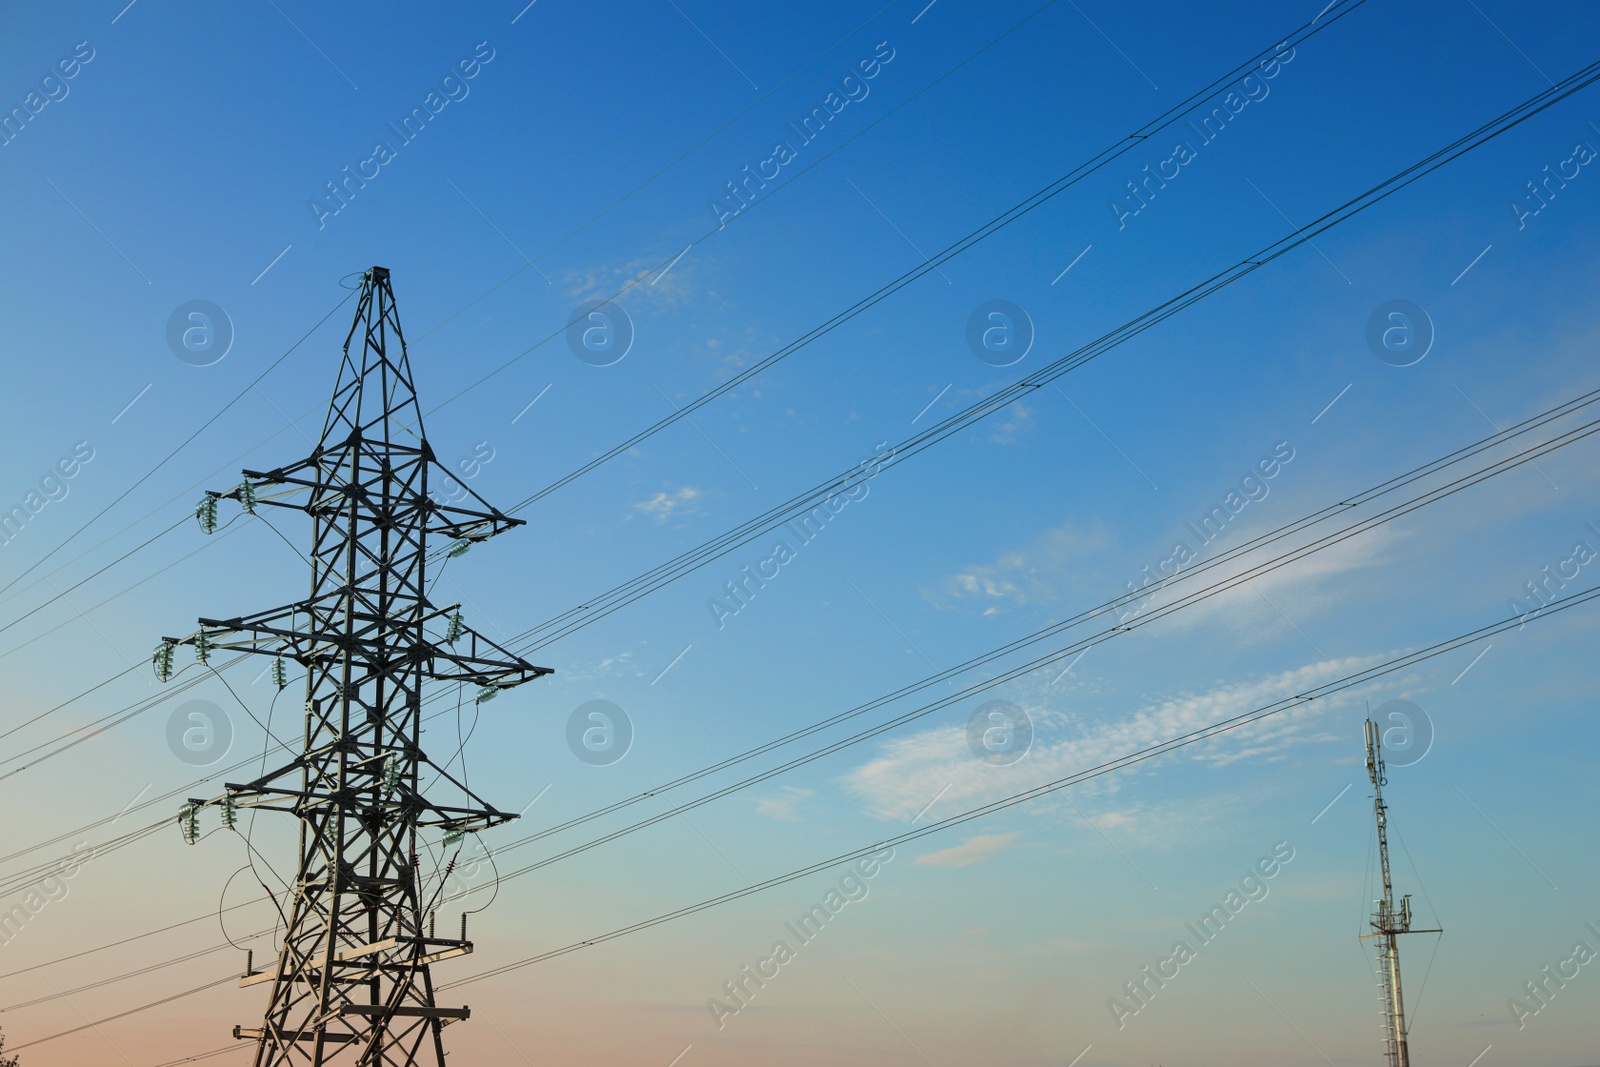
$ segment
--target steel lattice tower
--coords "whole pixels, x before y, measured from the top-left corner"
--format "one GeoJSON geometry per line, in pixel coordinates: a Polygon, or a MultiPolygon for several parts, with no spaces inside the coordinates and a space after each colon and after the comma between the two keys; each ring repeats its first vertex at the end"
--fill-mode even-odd
{"type": "Polygon", "coordinates": [[[443,884],[424,900],[418,853],[420,829],[457,837],[518,817],[494,808],[426,756],[419,746],[423,684],[431,681],[475,684],[482,698],[547,673],[466,628],[452,607],[435,608],[425,594],[430,537],[473,543],[520,524],[468,491],[459,508],[429,496],[429,477],[448,473],[427,445],[387,268],[367,269],[321,440],[309,459],[268,472],[246,471],[243,486],[207,499],[237,498],[248,510],[264,504],[306,512],[313,520],[311,593],[304,601],[233,619],[201,619],[198,633],[167,641],[157,658],[186,643],[202,657],[226,649],[290,658],[307,674],[303,751],[290,762],[252,782],[226,784],[224,795],[190,803],[224,807],[229,824],[238,807],[288,812],[299,818],[298,869],[276,966],[244,975],[241,986],[270,983],[270,996],[260,1029],[234,1027],[235,1037],[257,1041],[255,1065],[444,1065],[441,1026],[468,1017],[469,1008],[436,1005],[430,964],[472,951],[463,914],[460,938],[436,938],[430,917],[443,884]],[[422,796],[424,771],[431,787],[448,784],[460,793],[460,806],[443,806],[422,796]]]}
{"type": "Polygon", "coordinates": [[[1385,1055],[1390,1067],[1409,1067],[1408,1037],[1401,981],[1398,936],[1412,933],[1437,933],[1441,930],[1412,930],[1409,893],[1402,897],[1400,906],[1396,909],[1387,840],[1388,810],[1381,789],[1388,782],[1381,750],[1381,729],[1377,722],[1367,718],[1364,723],[1368,772],[1374,791],[1374,811],[1383,896],[1378,901],[1370,924],[1375,933],[1363,936],[1378,941],[1379,982],[1385,1038],[1385,1055]]]}

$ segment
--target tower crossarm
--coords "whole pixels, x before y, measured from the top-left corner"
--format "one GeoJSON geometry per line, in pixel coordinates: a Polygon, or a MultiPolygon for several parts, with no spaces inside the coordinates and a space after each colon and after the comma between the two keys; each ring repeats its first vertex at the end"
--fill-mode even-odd
{"type": "MultiPolygon", "coordinates": [[[[496,690],[506,690],[551,673],[553,669],[532,664],[463,623],[454,641],[415,640],[403,645],[374,624],[371,636],[338,632],[330,629],[305,630],[295,624],[342,607],[347,602],[344,590],[333,590],[321,597],[230,619],[199,618],[201,630],[181,638],[163,638],[177,647],[186,645],[291,658],[303,665],[349,657],[368,668],[373,677],[393,669],[421,665],[433,681],[470,683],[496,690]]],[[[409,628],[420,634],[422,625],[447,618],[457,606],[427,610],[409,628]]]]}
{"type": "MultiPolygon", "coordinates": [[[[363,442],[354,434],[343,445],[330,449],[321,448],[300,462],[268,471],[243,470],[252,487],[253,502],[308,513],[325,513],[345,507],[351,498],[367,508],[382,506],[382,493],[373,493],[374,486],[360,480],[330,483],[328,475],[347,461],[348,453],[363,442]],[[266,485],[287,487],[283,493],[260,492],[266,485]]],[[[526,523],[501,512],[479,495],[445,466],[437,462],[430,447],[408,449],[392,445],[390,451],[410,452],[412,458],[426,465],[431,478],[445,477],[465,499],[458,503],[441,501],[431,494],[419,491],[405,494],[392,503],[395,519],[421,517],[420,525],[427,534],[478,543],[526,523]]],[[[241,499],[240,487],[226,492],[209,491],[208,495],[223,499],[241,499]]]]}
{"type": "Polygon", "coordinates": [[[456,643],[432,646],[429,666],[431,678],[447,681],[468,681],[498,690],[508,689],[551,673],[553,669],[532,665],[464,624],[456,643]]]}

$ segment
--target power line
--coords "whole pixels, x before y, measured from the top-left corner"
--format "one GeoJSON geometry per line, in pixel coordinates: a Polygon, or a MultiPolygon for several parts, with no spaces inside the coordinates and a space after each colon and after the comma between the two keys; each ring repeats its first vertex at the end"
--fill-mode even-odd
{"type": "Polygon", "coordinates": [[[7,1052],[16,1052],[66,1036],[80,1032],[194,995],[236,980],[237,975],[229,975],[222,978],[136,1007],[41,1038],[10,1048],[7,1052]]]}
{"type": "MultiPolygon", "coordinates": [[[[1319,23],[1317,19],[1296,31],[1279,44],[1258,53],[1248,61],[1237,66],[1231,71],[1216,79],[1209,85],[1140,128],[1077,167],[1030,197],[1009,209],[949,247],[932,259],[892,281],[827,322],[809,332],[789,345],[749,368],[711,392],[706,394],[666,419],[655,424],[623,444],[618,446],[598,459],[571,473],[510,509],[509,513],[517,513],[556,489],[569,483],[578,477],[650,436],[716,398],[772,364],[829,332],[868,308],[880,302],[907,285],[928,271],[936,269],[946,261],[987,236],[1044,203],[1102,166],[1135,147],[1154,132],[1167,125],[1199,103],[1214,95],[1261,61],[1263,56],[1273,54],[1291,41],[1297,45],[1333,23],[1367,0],[1354,0],[1352,2],[1329,15],[1323,16],[1319,23]]],[[[1038,9],[995,39],[977,53],[972,55],[915,95],[902,103],[850,139],[853,140],[906,105],[943,79],[1002,39],[1015,31],[1052,4],[1047,4],[1038,9]]],[[[850,142],[848,140],[819,159],[778,188],[783,188],[799,178],[850,142]]],[[[562,332],[558,330],[543,339],[492,373],[497,373],[517,360],[528,354],[562,332]]],[[[483,382],[485,377],[462,390],[433,409],[437,410],[483,382]]],[[[615,299],[638,282],[636,278],[626,284],[608,299],[615,299]]],[[[705,239],[720,229],[720,225],[701,237],[695,243],[705,239]]],[[[643,187],[642,183],[634,191],[643,187]]],[[[57,598],[53,597],[46,604],[57,598]]],[[[0,593],[6,591],[0,588],[0,593]]]]}
{"type": "MultiPolygon", "coordinates": [[[[781,185],[776,186],[759,203],[769,200],[865,134],[1000,42],[1054,4],[1057,0],[1048,0],[1044,4],[917,92],[825,153],[781,185]]],[[[429,409],[431,414],[454,402],[562,334],[581,318],[568,321],[513,357],[429,409]]],[[[679,253],[661,261],[653,268],[629,280],[602,302],[614,301],[626,293],[646,277],[657,276],[683,253],[679,253]]],[[[721,223],[716,227],[690,242],[684,252],[702,243],[722,228],[721,223]]]]}
{"type": "Polygon", "coordinates": [[[0,632],[7,630],[46,607],[60,597],[64,597],[89,581],[110,569],[177,528],[185,522],[186,518],[181,518],[170,526],[160,531],[139,545],[67,588],[59,591],[56,595],[0,626],[0,632]]]}
{"type": "Polygon", "coordinates": [[[589,219],[543,250],[522,266],[514,270],[500,281],[418,337],[420,342],[529,269],[536,269],[534,263],[565,244],[650,184],[782,89],[834,51],[847,40],[902,0],[893,0],[849,31],[832,45],[741,111],[702,138],[647,178],[640,182],[589,219]]]}
{"type": "MultiPolygon", "coordinates": [[[[224,944],[190,952],[178,957],[141,967],[119,975],[93,981],[71,989],[57,991],[0,1008],[0,1013],[15,1011],[102,988],[113,983],[135,977],[140,977],[171,966],[212,955],[223,949],[234,947],[225,943],[224,944]]],[[[255,940],[254,936],[245,940],[255,940]]]]}
{"type": "MultiPolygon", "coordinates": [[[[202,915],[138,934],[127,937],[120,940],[70,954],[59,956],[44,962],[17,969],[0,975],[0,979],[8,978],[118,947],[149,937],[172,931],[195,923],[212,919],[216,913],[207,913],[202,915]]],[[[242,909],[250,904],[257,903],[266,899],[265,897],[220,909],[224,912],[242,909]]]]}
{"type": "MultiPolygon", "coordinates": [[[[1195,591],[1129,624],[1121,624],[829,745],[701,797],[496,878],[497,882],[519,877],[772,778],[947,707],[1227,591],[1433,503],[1600,432],[1600,420],[1594,420],[1414,497],[1270,560],[1195,591]]],[[[663,793],[919,691],[1115,610],[1146,594],[1142,590],[1120,596],[1053,625],[840,714],[646,792],[488,851],[490,857],[534,842],[663,793]]],[[[1240,545],[1175,576],[1172,585],[1188,581],[1272,543],[1454,465],[1600,400],[1600,389],[1564,403],[1421,466],[1240,545]]],[[[473,887],[447,899],[458,899],[482,887],[473,887]]]]}
{"type": "MultiPolygon", "coordinates": [[[[1369,682],[1522,625],[1526,620],[1514,616],[1401,656],[1176,737],[934,823],[722,895],[556,949],[493,968],[441,986],[441,990],[452,989],[587,948],[771,888],[936,833],[1116,771],[1369,682]]],[[[1600,585],[1550,603],[1540,619],[1600,597],[1600,585]]]]}
{"type": "Polygon", "coordinates": [[[291,354],[350,299],[351,293],[343,298],[310,329],[219,410],[130,486],[54,547],[0,588],[1,595],[75,539],[146,481],[220,418],[291,354]]]}
{"type": "MultiPolygon", "coordinates": [[[[439,991],[456,988],[597,945],[717,906],[939,832],[1139,763],[1397,672],[1529,623],[1543,620],[1600,597],[1600,585],[1549,602],[1541,614],[1527,618],[1513,616],[1461,634],[1223,720],[984,805],[977,808],[739,889],[568,945],[493,968],[437,987],[439,991]]],[[[236,979],[234,975],[127,1010],[107,1018],[16,1046],[16,1051],[175,1001],[236,979]]]]}
{"type": "MultiPolygon", "coordinates": [[[[829,744],[657,814],[638,821],[501,876],[503,881],[546,867],[766,781],[954,705],[1227,592],[1467,488],[1600,432],[1599,418],[1564,435],[1567,439],[1542,445],[1431,490],[1401,504],[1190,593],[1129,621],[1120,621],[1106,629],[829,744]]],[[[789,736],[798,737],[881,706],[912,692],[923,690],[973,666],[982,664],[1089,620],[1109,614],[1128,601],[1120,597],[1109,606],[1102,605],[973,660],[910,685],[898,691],[789,736]]],[[[595,816],[584,816],[492,850],[494,854],[503,853],[595,816]]],[[[613,811],[646,796],[654,796],[710,772],[705,770],[604,810],[613,811]]],[[[1203,568],[1177,577],[1186,579],[1229,560],[1218,558],[1203,568]]],[[[749,757],[749,753],[717,765],[724,768],[749,757]]],[[[786,740],[753,751],[767,751],[786,740]]],[[[464,890],[458,897],[477,890],[464,890]]]]}
{"type": "Polygon", "coordinates": [[[1298,229],[1095,340],[901,442],[882,457],[856,465],[721,534],[516,636],[512,641],[529,641],[524,653],[539,649],[637,600],[851,488],[993,414],[1257,270],[1322,233],[1372,207],[1412,183],[1600,79],[1600,63],[1593,63],[1298,229]]]}
{"type": "Polygon", "coordinates": [[[174,1060],[167,1061],[155,1067],[178,1067],[182,1065],[210,1059],[232,1052],[242,1051],[245,1047],[238,1044],[231,1045],[174,1060]]]}
{"type": "MultiPolygon", "coordinates": [[[[1239,78],[1291,43],[1297,46],[1362,5],[1367,0],[1350,0],[1319,20],[1313,20],[1238,65],[1135,130],[1066,172],[1043,188],[999,214],[924,261],[781,348],[739,372],[721,384],[552,483],[509,509],[514,515],[580,477],[624,453],[827,334],[1047,202],[1117,158],[1143,144],[1149,137],[1236,82],[1239,78]]],[[[1040,8],[1002,36],[1007,36],[1045,9],[1040,8]]],[[[778,188],[785,188],[807,172],[802,171],[778,188]]],[[[693,243],[698,243],[717,232],[715,228],[693,243]]],[[[771,194],[754,203],[764,203],[771,194]]]]}
{"type": "MultiPolygon", "coordinates": [[[[1560,95],[1553,96],[1544,103],[1539,105],[1538,107],[1526,114],[1519,117],[1513,122],[1508,124],[1503,128],[1510,128],[1511,125],[1514,125],[1518,122],[1522,121],[1533,114],[1545,107],[1549,106],[1566,95],[1570,95],[1570,93],[1576,91],[1577,88],[1583,87],[1580,85],[1573,88],[1568,89],[1564,92],[1560,93],[1560,95]]],[[[1412,177],[1408,179],[1396,188],[1403,187],[1404,184],[1409,184],[1410,181],[1416,180],[1416,178],[1422,176],[1420,175],[1427,172],[1427,170],[1422,170],[1421,172],[1412,177]]],[[[1476,143],[1482,143],[1483,140],[1486,140],[1490,137],[1497,135],[1499,132],[1503,132],[1503,129],[1499,130],[1496,130],[1484,137],[1476,143]]],[[[1307,235],[1305,239],[1309,239],[1309,237],[1321,232],[1322,230],[1327,228],[1327,226],[1324,226],[1320,229],[1315,229],[1312,233],[1307,235]]],[[[1462,149],[1454,154],[1458,155],[1464,152],[1470,150],[1471,147],[1477,146],[1474,144],[1462,149]]],[[[1260,263],[1256,263],[1251,266],[1251,270],[1258,266],[1263,265],[1260,263]]],[[[1287,248],[1280,250],[1277,254],[1282,254],[1283,251],[1287,251],[1287,248]]],[[[1334,224],[1336,223],[1328,223],[1328,227],[1334,224]]],[[[1575,79],[1568,79],[1569,83],[1575,79]]],[[[1442,162],[1434,165],[1442,165],[1442,162]]],[[[1594,80],[1591,77],[1589,80],[1590,81],[1594,80]]],[[[1588,82],[1584,82],[1583,84],[1588,84],[1588,82]]],[[[1390,190],[1391,193],[1396,190],[1390,190]]],[[[1383,195],[1389,195],[1387,192],[1383,195]]],[[[1448,160],[1444,160],[1444,162],[1448,162],[1448,160]]],[[[1486,130],[1490,127],[1485,127],[1486,130]]],[[[1454,156],[1449,157],[1454,159],[1454,156]]],[[[1344,216],[1349,218],[1349,215],[1344,216]]],[[[1271,258],[1275,258],[1275,254],[1274,256],[1271,258]]],[[[1209,291],[1215,291],[1214,289],[1209,291]]],[[[1434,169],[1430,167],[1429,169],[1434,169]]]]}
{"type": "MultiPolygon", "coordinates": [[[[65,739],[65,743],[34,760],[0,774],[1,782],[45,761],[55,757],[103,733],[198,685],[207,679],[205,675],[198,675],[172,688],[161,691],[124,709],[109,714],[83,728],[71,731],[62,737],[41,743],[31,748],[0,760],[0,766],[17,761],[65,739]]],[[[81,697],[142,666],[137,664],[105,682],[100,683],[79,695],[81,697]]],[[[242,655],[224,663],[223,669],[227,669],[243,659],[242,655]]]]}
{"type": "Polygon", "coordinates": [[[94,846],[86,853],[76,851],[22,871],[13,872],[0,879],[0,895],[8,895],[21,891],[60,873],[66,867],[83,865],[102,856],[119,850],[170,825],[171,819],[165,819],[123,834],[94,846]]]}
{"type": "MultiPolygon", "coordinates": [[[[1095,617],[1111,613],[1153,593],[1140,590],[1120,595],[1045,628],[905,686],[889,694],[643,792],[542,830],[525,840],[538,840],[657,796],[750,759],[988,663],[1095,617]]],[[[1565,402],[1393,478],[1231,548],[1174,576],[1187,581],[1324,520],[1414,483],[1600,401],[1600,389],[1565,402]]],[[[1529,451],[1517,463],[1531,462],[1536,454],[1529,451]]],[[[1575,443],[1569,438],[1554,447],[1575,443]]]]}
{"type": "MultiPolygon", "coordinates": [[[[1234,80],[1243,72],[1248,70],[1253,66],[1264,56],[1274,52],[1274,49],[1268,49],[1258,53],[1249,61],[1238,66],[1232,71],[1215,80],[1207,87],[1190,96],[1187,100],[1175,106],[1134,132],[1077,167],[1042,190],[1026,200],[1014,206],[948,248],[933,259],[892,281],[881,288],[849,309],[820,326],[761,362],[745,371],[716,390],[707,394],[695,401],[688,407],[681,410],[668,419],[653,426],[623,445],[617,447],[601,459],[564,477],[557,483],[550,486],[510,509],[510,513],[515,513],[523,510],[534,502],[563,485],[568,484],[577,477],[613,457],[644,438],[652,435],[678,419],[685,416],[729,390],[747,378],[759,372],[767,366],[809,343],[856,315],[886,298],[916,279],[929,270],[936,269],[950,258],[976,243],[996,230],[1006,225],[1025,214],[1088,175],[1100,167],[1135,147],[1151,134],[1170,123],[1197,104],[1215,94],[1234,80]]],[[[780,188],[784,188],[824,161],[832,155],[869,130],[895,113],[954,72],[959,69],[978,55],[1014,32],[1027,22],[1052,5],[1054,0],[1038,9],[995,39],[982,49],[950,70],[920,91],[872,123],[862,130],[815,161],[803,171],[799,172],[781,186],[774,189],[774,193],[780,188]]],[[[546,249],[542,255],[551,251],[612,209],[670,168],[716,134],[750,110],[748,107],[745,112],[741,112],[718,129],[684,153],[667,166],[626,194],[592,219],[560,241],[546,249]]],[[[1287,44],[1292,41],[1297,45],[1328,26],[1367,0],[1351,0],[1349,5],[1329,15],[1324,16],[1319,24],[1308,24],[1284,40],[1282,44],[1287,44]]],[[[549,334],[534,345],[503,365],[490,375],[497,373],[562,333],[570,323],[564,325],[562,329],[549,334]]],[[[470,385],[431,410],[437,410],[487,380],[487,376],[470,385]]],[[[607,300],[614,300],[620,296],[637,283],[638,279],[634,279],[627,283],[607,300]]],[[[524,266],[510,275],[487,292],[492,292],[528,268],[524,266]]],[[[850,32],[853,34],[887,10],[887,6],[850,32]]],[[[799,71],[788,80],[792,79],[829,53],[825,52],[799,71]]],[[[722,227],[710,231],[692,243],[690,247],[704,240],[722,227]]],[[[849,36],[849,34],[827,51],[830,52],[849,36]]],[[[52,603],[58,597],[52,597],[44,603],[52,603]]],[[[0,594],[11,587],[9,585],[0,590],[0,594]]],[[[1282,48],[1280,44],[1274,48],[1282,48]]],[[[9,627],[0,627],[1,630],[9,627]]],[[[451,321],[447,318],[444,322],[451,321]]],[[[326,321],[326,315],[322,321],[326,321]]],[[[473,306],[470,302],[468,307],[473,306]]]]}
{"type": "MultiPolygon", "coordinates": [[[[219,541],[239,531],[220,529],[215,536],[204,541],[192,550],[69,618],[0,653],[0,659],[4,659],[39,640],[77,621],[86,621],[89,614],[108,604],[192,558],[219,541]]],[[[156,537],[163,536],[185,520],[180,521],[156,537]]],[[[54,602],[59,597],[52,597],[39,607],[42,607],[54,602]]],[[[251,515],[252,520],[260,517],[251,515]]],[[[238,520],[230,520],[229,525],[238,520]]]]}
{"type": "MultiPolygon", "coordinates": [[[[289,427],[287,426],[274,432],[222,464],[211,472],[138,518],[133,520],[91,547],[84,550],[70,560],[63,562],[47,574],[41,576],[33,582],[19,588],[0,598],[0,603],[8,602],[16,598],[29,589],[55,575],[63,572],[73,564],[87,557],[99,549],[111,543],[149,518],[163,511],[177,501],[213,479],[223,470],[232,469],[237,470],[236,463],[262,447],[278,436],[286,432],[289,427]]],[[[111,597],[88,609],[85,614],[117,598],[146,581],[170,568],[173,564],[169,564],[141,581],[137,582],[111,597]]],[[[188,519],[187,514],[173,525],[133,551],[138,552],[156,540],[165,536],[182,525],[188,519]]],[[[77,587],[76,585],[70,589],[56,593],[37,606],[39,607],[52,603],[77,587]]],[[[215,542],[207,541],[202,543],[201,550],[215,542]]],[[[9,650],[5,653],[0,653],[0,657],[11,654],[9,650]]],[[[195,554],[191,552],[184,560],[195,554]]],[[[24,642],[19,648],[31,642],[24,642]]],[[[44,633],[53,632],[57,627],[44,633]]]]}

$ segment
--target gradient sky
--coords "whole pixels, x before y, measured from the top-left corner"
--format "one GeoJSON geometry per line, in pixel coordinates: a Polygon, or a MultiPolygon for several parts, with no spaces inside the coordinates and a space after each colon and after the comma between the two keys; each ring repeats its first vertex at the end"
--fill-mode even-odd
{"type": "MultiPolygon", "coordinates": [[[[38,107],[0,149],[9,253],[0,262],[0,504],[22,503],[65,455],[92,452],[0,554],[0,639],[6,731],[129,667],[133,673],[0,740],[5,852],[57,840],[5,862],[10,909],[60,856],[176,815],[177,798],[84,831],[138,799],[216,793],[222,769],[261,751],[273,686],[247,664],[42,762],[23,755],[158,692],[144,662],[159,636],[303,596],[304,564],[264,523],[244,520],[209,538],[190,520],[115,564],[250,468],[299,460],[318,434],[353,302],[252,383],[347,296],[339,282],[375,263],[390,268],[432,443],[443,462],[488,454],[471,487],[507,508],[850,306],[1316,17],[1319,5],[935,0],[855,5],[515,0],[464,7],[114,2],[0,7],[0,109],[38,107]],[[632,349],[609,367],[584,362],[561,334],[577,308],[628,284],[632,349]],[[197,771],[167,747],[173,707],[199,697],[223,709],[234,733],[229,756],[197,771]],[[167,324],[196,299],[223,308],[235,338],[220,361],[178,359],[167,324]],[[778,181],[720,227],[713,201],[785,140],[794,150],[778,181]],[[866,60],[888,58],[808,145],[789,130],[866,60]],[[334,212],[325,190],[384,140],[393,155],[334,212]],[[408,144],[390,128],[436,93],[448,100],[408,144]]],[[[837,868],[440,996],[474,1013],[445,1032],[453,1062],[486,1065],[1299,1065],[1379,1063],[1383,1049],[1366,927],[1375,861],[1360,719],[1392,698],[1414,701],[1432,745],[1390,773],[1395,880],[1427,928],[1402,944],[1417,1064],[1590,1065],[1600,1044],[1600,963],[1585,966],[1519,1027],[1507,1001],[1597,935],[1595,607],[1581,605],[1250,727],[907,844],[737,1015],[717,1020],[708,1006],[841,879],[837,868]],[[1294,858],[1121,1029],[1108,1003],[1277,846],[1294,858]]],[[[525,820],[483,836],[492,848],[868,701],[1119,594],[1276,450],[1281,462],[1204,553],[1207,558],[1593,389],[1600,196],[1600,89],[1588,88],[1070,375],[878,476],[732,616],[710,602],[773,551],[770,533],[532,656],[557,673],[484,706],[466,753],[474,789],[525,820]],[[603,767],[579,761],[565,739],[574,709],[599,698],[623,708],[635,734],[626,756],[603,767]],[[1424,359],[1395,367],[1368,345],[1368,320],[1395,299],[1422,307],[1435,335],[1424,359]],[[1564,166],[1570,178],[1538,201],[1527,185],[1564,166]]],[[[1299,47],[1208,144],[1182,118],[1011,225],[686,419],[520,513],[529,524],[450,563],[435,594],[492,637],[520,632],[740,523],[1137,317],[1591,63],[1600,15],[1592,4],[1369,0],[1299,47]],[[968,346],[969,318],[993,299],[1023,308],[1035,338],[1020,363],[994,367],[968,346]],[[1188,158],[1136,213],[1113,205],[1181,140],[1188,158]]],[[[1587,439],[1141,629],[709,805],[505,884],[470,927],[478,951],[434,970],[444,984],[808,866],[1509,617],[1526,583],[1600,545],[1595,444],[1587,439]],[[967,720],[991,698],[1026,710],[1033,747],[1009,767],[980,762],[967,746],[967,720]]],[[[75,993],[69,991],[222,944],[216,917],[80,958],[59,959],[258,897],[242,839],[217,831],[191,849],[174,826],[85,863],[0,951],[0,1024],[12,1049],[241,972],[232,947],[75,993]]],[[[220,1048],[259,1019],[266,992],[225,984],[22,1050],[25,1067],[165,1063],[220,1048]]],[[[669,806],[664,798],[501,856],[503,873],[669,806]]],[[[291,878],[292,827],[263,814],[252,834],[263,863],[291,878]]],[[[873,724],[1021,662],[1015,656],[854,721],[873,724]]],[[[273,923],[259,902],[221,916],[234,940],[273,923]]],[[[673,794],[686,799],[781,761],[787,749],[673,794]]],[[[429,724],[429,752],[457,747],[455,713],[429,724]]],[[[303,548],[308,528],[289,517],[275,527],[303,548]]],[[[1567,593],[1600,580],[1581,562],[1567,593]]]]}

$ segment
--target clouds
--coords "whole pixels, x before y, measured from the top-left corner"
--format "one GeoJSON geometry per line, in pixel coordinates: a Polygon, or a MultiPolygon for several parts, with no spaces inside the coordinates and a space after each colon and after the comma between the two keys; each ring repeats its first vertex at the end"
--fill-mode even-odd
{"type": "Polygon", "coordinates": [[[756,814],[782,821],[797,822],[801,820],[797,809],[800,802],[812,796],[814,792],[810,789],[789,786],[783,786],[780,795],[760,798],[757,802],[756,814]]]}
{"type": "Polygon", "coordinates": [[[575,301],[609,298],[628,287],[617,299],[631,310],[662,311],[691,303],[698,296],[687,259],[692,258],[692,254],[663,272],[672,256],[640,256],[620,265],[595,267],[567,271],[562,278],[567,297],[575,301]]]}
{"type": "Polygon", "coordinates": [[[1080,568],[1081,563],[1103,549],[1111,541],[1105,529],[1097,524],[1083,530],[1070,521],[1046,530],[1027,546],[1003,552],[990,563],[973,565],[945,578],[925,595],[937,605],[948,608],[977,607],[985,616],[1009,608],[1054,603],[1062,598],[1068,578],[1080,568]]]}
{"type": "Polygon", "coordinates": [[[1021,401],[1015,401],[1006,409],[1006,418],[992,426],[988,438],[991,443],[1002,445],[1014,444],[1033,428],[1033,409],[1021,401]]]}
{"type": "MultiPolygon", "coordinates": [[[[1145,597],[1118,610],[1122,621],[1147,614],[1155,608],[1233,578],[1331,531],[1323,526],[1208,568],[1198,579],[1190,573],[1206,564],[1206,557],[1187,550],[1180,567],[1153,562],[1135,574],[1129,565],[1123,582],[1114,585],[1104,552],[1117,538],[1097,521],[1084,528],[1070,521],[1045,530],[1027,545],[1002,551],[991,563],[970,565],[939,580],[925,595],[935,605],[949,609],[975,609],[986,616],[1026,607],[1054,611],[1084,608],[1146,589],[1145,597]],[[1084,573],[1096,575],[1093,587],[1079,580],[1084,573]]],[[[1296,618],[1329,611],[1359,589],[1348,578],[1356,571],[1370,571],[1393,562],[1410,534],[1403,528],[1384,525],[1327,546],[1184,608],[1176,624],[1187,630],[1220,625],[1261,638],[1276,636],[1283,622],[1268,600],[1296,618]]],[[[1240,541],[1268,532],[1265,520],[1229,533],[1240,541]]]]}
{"type": "MultiPolygon", "coordinates": [[[[1299,623],[1332,610],[1340,603],[1363,594],[1359,572],[1368,572],[1393,562],[1410,536],[1401,526],[1385,525],[1319,550],[1287,566],[1274,569],[1180,610],[1166,623],[1188,632],[1223,626],[1251,640],[1270,640],[1282,635],[1285,615],[1299,623]]],[[[1139,614],[1146,614],[1155,607],[1233,577],[1266,561],[1267,554],[1252,553],[1207,571],[1199,580],[1180,582],[1161,592],[1139,614]]]]}
{"type": "MultiPolygon", "coordinates": [[[[884,744],[877,755],[844,777],[845,787],[863,802],[870,817],[905,821],[916,815],[933,795],[944,793],[931,818],[940,818],[1082,771],[1298,693],[1380,662],[1382,655],[1325,661],[1247,681],[1219,684],[1209,690],[1179,694],[1124,715],[1095,722],[1068,717],[1050,708],[1051,697],[1042,689],[1033,695],[1006,690],[1033,718],[1036,742],[1026,757],[1010,767],[997,767],[973,757],[965,729],[956,723],[941,724],[884,744]]],[[[1178,757],[1216,768],[1246,760],[1275,760],[1297,746],[1334,740],[1320,725],[1330,710],[1341,706],[1338,696],[1289,709],[1183,751],[1178,757]]],[[[1116,781],[1099,786],[1115,790],[1116,781]]]]}
{"type": "Polygon", "coordinates": [[[986,862],[1002,851],[1006,850],[1022,836],[1021,831],[1001,834],[973,836],[957,846],[919,856],[916,860],[917,865],[931,866],[966,867],[986,862]]]}
{"type": "Polygon", "coordinates": [[[680,510],[689,515],[698,509],[698,501],[705,495],[701,489],[691,486],[683,486],[675,491],[659,491],[647,499],[632,505],[634,509],[643,513],[649,517],[657,524],[663,524],[672,519],[680,510]]]}

